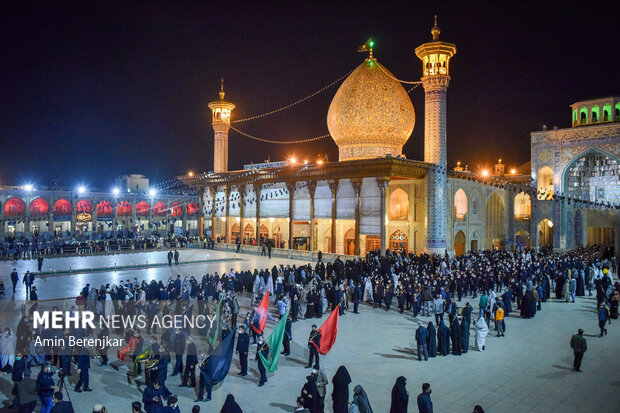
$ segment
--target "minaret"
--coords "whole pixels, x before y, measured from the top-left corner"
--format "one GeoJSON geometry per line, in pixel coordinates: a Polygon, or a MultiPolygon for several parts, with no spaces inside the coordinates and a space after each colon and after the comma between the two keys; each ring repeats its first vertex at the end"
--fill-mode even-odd
{"type": "Polygon", "coordinates": [[[212,111],[212,125],[214,132],[214,172],[228,172],[228,134],[230,127],[230,121],[231,113],[235,106],[234,104],[224,100],[225,94],[223,84],[225,80],[221,79],[221,89],[219,93],[219,100],[209,103],[209,107],[212,111]]]}
{"type": "Polygon", "coordinates": [[[439,41],[440,30],[437,24],[437,16],[435,16],[435,23],[431,31],[433,40],[420,46],[415,49],[415,54],[423,63],[423,75],[421,79],[425,92],[425,122],[424,161],[437,165],[429,170],[427,176],[427,215],[428,229],[426,246],[429,253],[444,253],[446,246],[446,173],[447,166],[446,145],[446,94],[450,79],[449,72],[449,60],[456,52],[455,44],[439,41]]]}

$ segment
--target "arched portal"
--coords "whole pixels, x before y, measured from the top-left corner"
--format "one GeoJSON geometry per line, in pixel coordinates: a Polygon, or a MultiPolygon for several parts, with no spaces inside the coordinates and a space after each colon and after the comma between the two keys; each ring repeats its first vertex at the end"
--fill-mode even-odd
{"type": "Polygon", "coordinates": [[[89,214],[93,212],[93,207],[89,200],[84,199],[79,201],[76,205],[76,211],[79,213],[89,213],[89,214]]]}
{"type": "Polygon", "coordinates": [[[478,250],[478,245],[479,235],[477,231],[474,231],[472,235],[472,238],[470,242],[470,251],[474,251],[478,250]]]}
{"type": "Polygon", "coordinates": [[[397,188],[391,193],[390,198],[390,219],[395,220],[407,220],[409,213],[409,197],[407,193],[401,188],[397,188]]]}
{"type": "Polygon", "coordinates": [[[64,199],[60,199],[54,203],[53,211],[55,216],[66,216],[71,215],[72,208],[71,204],[68,200],[64,199]]]}
{"type": "Polygon", "coordinates": [[[486,205],[486,245],[488,249],[501,248],[502,246],[502,240],[504,233],[504,204],[497,192],[493,192],[489,198],[486,205]]]}
{"type": "Polygon", "coordinates": [[[181,217],[183,214],[183,209],[179,202],[174,201],[170,206],[171,214],[172,217],[181,217]]]}
{"type": "Polygon", "coordinates": [[[254,227],[250,224],[246,224],[244,230],[244,240],[246,239],[248,240],[255,237],[255,231],[254,227]]]}
{"type": "Polygon", "coordinates": [[[529,195],[523,192],[521,192],[515,196],[514,201],[514,216],[515,220],[522,221],[526,221],[530,220],[531,216],[531,199],[529,195]]]}
{"type": "Polygon", "coordinates": [[[459,189],[455,194],[454,199],[454,213],[456,220],[460,220],[464,219],[468,209],[467,201],[467,197],[463,189],[459,189]]]}
{"type": "Polygon", "coordinates": [[[192,202],[190,202],[187,206],[186,210],[188,215],[191,216],[196,215],[199,211],[199,207],[196,203],[192,202]]]}
{"type": "Polygon", "coordinates": [[[400,230],[396,230],[390,237],[390,250],[395,252],[406,253],[408,248],[408,237],[405,233],[400,230]]]}
{"type": "Polygon", "coordinates": [[[49,203],[42,198],[38,198],[33,201],[30,204],[29,210],[31,215],[41,216],[49,213],[49,203]]]}
{"type": "Polygon", "coordinates": [[[617,159],[601,151],[593,149],[578,157],[568,165],[564,172],[564,191],[569,197],[596,202],[609,202],[614,203],[620,200],[619,182],[620,166],[617,159]]]}
{"type": "Polygon", "coordinates": [[[355,232],[354,228],[351,228],[345,232],[344,239],[344,244],[345,254],[352,255],[356,254],[355,253],[355,232]]]}
{"type": "Polygon", "coordinates": [[[455,255],[458,256],[464,255],[465,253],[466,238],[464,233],[462,233],[464,232],[460,230],[455,234],[454,245],[455,255]]]}
{"type": "Polygon", "coordinates": [[[113,210],[112,204],[108,201],[107,200],[103,200],[97,204],[96,211],[97,211],[97,215],[103,217],[107,217],[112,216],[113,210]]]}
{"type": "Polygon", "coordinates": [[[529,232],[523,229],[518,231],[515,235],[515,243],[518,249],[526,248],[530,248],[530,236],[529,232]]]}
{"type": "Polygon", "coordinates": [[[553,222],[547,219],[543,219],[538,225],[538,235],[539,243],[540,247],[553,247],[553,222]]]}
{"type": "Polygon", "coordinates": [[[267,240],[269,237],[269,230],[266,225],[262,224],[260,227],[260,236],[263,240],[267,240]]]}
{"type": "Polygon", "coordinates": [[[546,166],[538,170],[537,180],[538,194],[538,200],[543,200],[552,196],[554,192],[554,172],[550,167],[546,166]]]}
{"type": "Polygon", "coordinates": [[[231,228],[231,239],[234,243],[240,236],[240,227],[238,223],[234,223],[231,228]]]}
{"type": "Polygon", "coordinates": [[[166,207],[165,203],[160,201],[160,202],[155,203],[155,204],[153,207],[153,215],[156,216],[165,216],[166,214],[166,207]]]}
{"type": "Polygon", "coordinates": [[[136,215],[141,216],[149,216],[150,212],[150,206],[146,201],[142,201],[138,203],[135,205],[136,215]]]}

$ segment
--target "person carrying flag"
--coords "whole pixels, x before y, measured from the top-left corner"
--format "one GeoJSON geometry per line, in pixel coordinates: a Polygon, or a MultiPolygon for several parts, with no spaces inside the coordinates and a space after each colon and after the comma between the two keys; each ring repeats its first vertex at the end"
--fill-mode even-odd
{"type": "Polygon", "coordinates": [[[319,370],[319,354],[318,349],[320,349],[321,332],[317,330],[317,325],[313,324],[312,329],[310,333],[308,342],[309,354],[309,361],[305,368],[310,368],[312,367],[317,370],[319,370]],[[314,367],[312,364],[314,358],[316,358],[316,363],[315,361],[314,367]]]}
{"type": "Polygon", "coordinates": [[[260,373],[260,378],[258,387],[262,387],[267,381],[266,371],[266,367],[262,358],[258,356],[261,355],[266,359],[269,359],[270,352],[270,348],[268,343],[264,341],[263,337],[260,336],[257,348],[256,359],[258,365],[258,369],[260,373]]]}

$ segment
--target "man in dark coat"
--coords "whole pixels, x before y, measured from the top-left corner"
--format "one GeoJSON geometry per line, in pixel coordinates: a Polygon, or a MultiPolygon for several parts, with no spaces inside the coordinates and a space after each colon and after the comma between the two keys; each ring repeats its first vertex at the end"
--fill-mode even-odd
{"type": "Polygon", "coordinates": [[[16,290],[16,286],[19,280],[18,274],[16,270],[16,268],[15,267],[11,273],[11,279],[13,287],[13,294],[15,294],[16,290]]]}
{"type": "Polygon", "coordinates": [[[361,289],[359,283],[356,283],[353,292],[353,294],[354,314],[359,314],[358,310],[359,304],[361,297],[361,289]]]}
{"type": "Polygon", "coordinates": [[[461,327],[456,318],[452,322],[450,330],[452,343],[452,351],[453,355],[462,355],[461,331],[461,327]]]}
{"type": "Polygon", "coordinates": [[[63,393],[60,391],[56,391],[53,396],[54,405],[50,411],[50,413],[75,413],[71,402],[63,401],[63,393]]]}
{"type": "Polygon", "coordinates": [[[90,355],[87,348],[82,347],[82,348],[78,350],[79,352],[77,356],[77,371],[79,375],[79,379],[75,387],[75,392],[82,392],[82,385],[84,388],[83,390],[87,392],[92,391],[89,387],[89,379],[90,359],[90,355]]]}
{"type": "Polygon", "coordinates": [[[188,337],[187,340],[188,345],[187,350],[186,363],[185,368],[183,373],[182,382],[180,387],[188,387],[188,378],[190,383],[189,387],[193,388],[196,386],[195,373],[195,368],[198,363],[196,346],[191,337],[188,337]]]}
{"type": "Polygon", "coordinates": [[[175,265],[178,265],[179,263],[179,254],[177,250],[175,248],[174,255],[175,265]]]}
{"type": "Polygon", "coordinates": [[[470,326],[465,319],[466,318],[462,318],[460,328],[461,326],[461,347],[462,353],[467,353],[469,348],[469,343],[470,331],[469,333],[470,326]]]}
{"type": "Polygon", "coordinates": [[[240,371],[237,375],[243,376],[247,376],[247,366],[249,347],[249,335],[245,331],[245,327],[240,325],[239,329],[238,342],[237,340],[236,352],[239,356],[240,364],[240,371]]]}
{"type": "Polygon", "coordinates": [[[319,357],[318,348],[320,348],[321,333],[317,329],[317,325],[312,325],[312,329],[310,333],[308,341],[309,355],[309,360],[308,365],[304,368],[309,368],[314,367],[312,368],[319,370],[319,357]],[[314,366],[312,364],[314,357],[316,359],[314,366]]]}
{"type": "Polygon", "coordinates": [[[167,255],[168,262],[169,266],[171,266],[172,260],[173,259],[173,255],[172,251],[168,251],[170,252],[167,255]]]}
{"type": "Polygon", "coordinates": [[[389,413],[407,413],[408,403],[409,399],[409,395],[406,389],[406,381],[407,379],[403,376],[398,377],[394,386],[393,387],[391,395],[391,405],[389,413]]]}
{"type": "Polygon", "coordinates": [[[438,329],[438,353],[445,356],[449,355],[450,351],[450,329],[444,323],[441,319],[438,329]]]}
{"type": "Polygon", "coordinates": [[[173,347],[175,354],[175,363],[171,377],[183,372],[183,355],[185,351],[186,340],[186,336],[181,330],[177,328],[174,340],[173,347]]]}
{"type": "Polygon", "coordinates": [[[159,382],[156,379],[152,384],[146,387],[143,393],[142,401],[144,405],[144,410],[148,413],[152,413],[159,408],[163,406],[164,394],[159,382]]]}
{"type": "Polygon", "coordinates": [[[437,341],[436,330],[432,322],[429,322],[428,325],[427,329],[428,333],[428,337],[427,341],[428,347],[429,357],[436,357],[437,355],[437,341]]]}
{"type": "Polygon", "coordinates": [[[417,345],[418,360],[422,362],[422,356],[424,356],[424,360],[428,362],[428,332],[427,330],[419,320],[418,325],[418,329],[416,330],[415,337],[417,345]]]}

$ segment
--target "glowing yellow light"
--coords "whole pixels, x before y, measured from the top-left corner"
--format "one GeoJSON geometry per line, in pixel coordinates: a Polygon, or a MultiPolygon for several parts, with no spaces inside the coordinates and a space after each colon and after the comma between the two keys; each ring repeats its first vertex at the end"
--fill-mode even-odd
{"type": "Polygon", "coordinates": [[[551,228],[553,227],[553,223],[551,221],[547,221],[548,226],[551,228]]]}
{"type": "Polygon", "coordinates": [[[516,174],[516,170],[515,169],[511,169],[510,173],[512,174],[516,174]]]}
{"type": "Polygon", "coordinates": [[[483,170],[482,173],[482,175],[486,177],[486,175],[487,177],[489,173],[488,170],[483,170]]]}
{"type": "Polygon", "coordinates": [[[322,160],[318,160],[317,163],[318,165],[322,165],[323,163],[323,161],[322,160]]]}
{"type": "Polygon", "coordinates": [[[193,177],[194,175],[193,171],[191,171],[188,173],[189,177],[193,177]]]}
{"type": "Polygon", "coordinates": [[[308,160],[304,160],[304,164],[307,165],[308,164],[308,160]]]}
{"type": "Polygon", "coordinates": [[[270,223],[273,223],[275,219],[276,218],[270,217],[269,219],[270,223]]]}
{"type": "Polygon", "coordinates": [[[290,163],[293,164],[297,163],[296,162],[296,158],[295,157],[291,157],[290,159],[290,163]]]}

